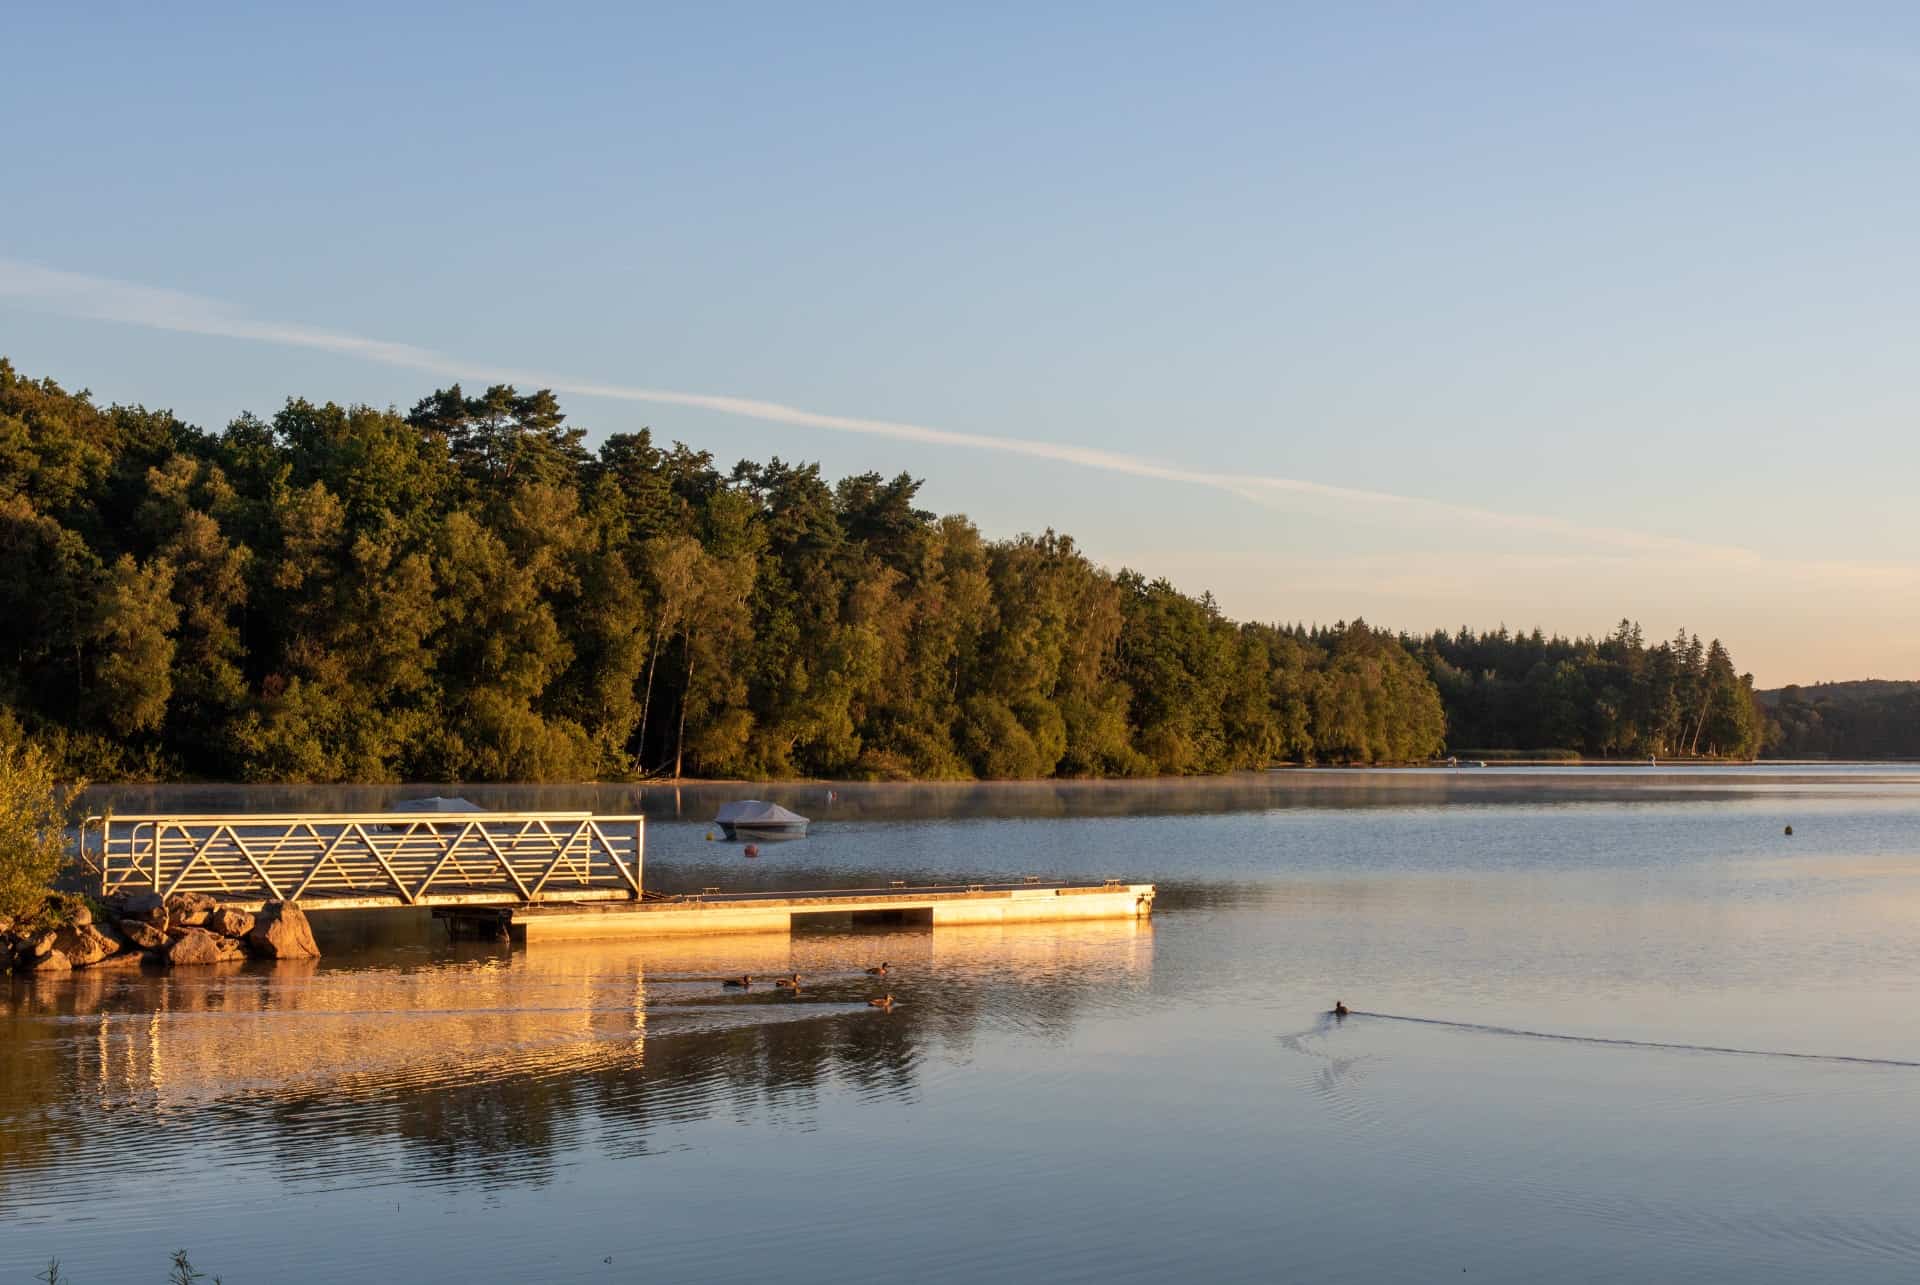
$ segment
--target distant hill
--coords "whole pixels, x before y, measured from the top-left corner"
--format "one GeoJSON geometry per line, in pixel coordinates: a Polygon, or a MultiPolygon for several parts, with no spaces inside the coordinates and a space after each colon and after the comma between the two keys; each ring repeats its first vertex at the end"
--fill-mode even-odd
{"type": "Polygon", "coordinates": [[[1789,685],[1782,688],[1756,691],[1756,697],[1765,706],[1772,708],[1792,692],[1805,702],[1817,704],[1830,702],[1857,703],[1920,692],[1920,681],[1868,679],[1806,685],[1789,685]]]}
{"type": "Polygon", "coordinates": [[[1920,758],[1920,681],[1861,680],[1779,688],[1755,693],[1768,721],[1762,756],[1773,758],[1891,759],[1920,758]]]}

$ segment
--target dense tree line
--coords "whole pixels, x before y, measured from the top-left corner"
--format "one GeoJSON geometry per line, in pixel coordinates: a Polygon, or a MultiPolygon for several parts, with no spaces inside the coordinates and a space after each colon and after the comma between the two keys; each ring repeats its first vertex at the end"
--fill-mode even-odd
{"type": "Polygon", "coordinates": [[[1562,748],[1592,757],[1753,757],[1760,748],[1765,722],[1756,704],[1751,675],[1737,674],[1729,653],[1717,638],[1708,644],[1683,630],[1674,640],[1648,647],[1637,624],[1623,620],[1614,632],[1603,639],[1550,637],[1538,630],[1524,634],[1501,629],[1477,635],[1467,630],[1406,639],[1441,693],[1447,713],[1449,743],[1457,747],[1492,750],[1562,748]]]}
{"type": "Polygon", "coordinates": [[[1359,622],[1323,629],[1240,624],[1162,581],[1099,569],[1056,533],[988,541],[967,519],[920,510],[915,479],[867,474],[829,483],[814,465],[745,462],[723,472],[705,452],[657,444],[646,431],[608,435],[591,451],[550,392],[438,390],[405,412],[293,399],[268,420],[245,414],[213,433],[139,406],[104,406],[0,364],[0,743],[29,737],[84,775],[304,781],[615,778],[650,774],[960,778],[1210,772],[1289,759],[1359,762],[1420,760],[1442,749],[1446,727],[1438,690],[1402,641],[1359,622]]]}
{"type": "Polygon", "coordinates": [[[1770,721],[1765,750],[1770,757],[1855,759],[1920,758],[1920,682],[1861,681],[1789,687],[1759,694],[1770,721]]]}

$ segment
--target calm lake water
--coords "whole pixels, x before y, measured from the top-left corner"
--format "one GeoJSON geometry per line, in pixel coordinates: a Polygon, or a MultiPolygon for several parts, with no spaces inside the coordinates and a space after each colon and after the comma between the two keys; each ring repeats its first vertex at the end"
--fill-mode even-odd
{"type": "MultiPolygon", "coordinates": [[[[1155,879],[1162,893],[1151,923],[801,934],[652,945],[450,946],[416,916],[321,920],[329,957],[314,964],[0,982],[0,1283],[27,1282],[56,1254],[80,1285],[162,1278],[173,1247],[230,1283],[365,1280],[683,1281],[1264,1280],[1902,1280],[1920,1269],[1920,770],[1288,772],[1190,784],[1037,786],[708,789],[468,789],[477,802],[647,811],[649,883],[662,888],[805,887],[1035,875],[1155,879]],[[814,836],[751,860],[704,837],[716,803],[757,793],[816,817],[814,836]],[[713,978],[795,969],[809,979],[808,999],[724,995],[713,978]],[[892,962],[895,1012],[868,1010],[864,965],[892,962]],[[1339,1024],[1320,1016],[1337,996],[1361,1012],[1339,1024]]],[[[370,806],[417,790],[114,790],[118,809],[370,806]]]]}

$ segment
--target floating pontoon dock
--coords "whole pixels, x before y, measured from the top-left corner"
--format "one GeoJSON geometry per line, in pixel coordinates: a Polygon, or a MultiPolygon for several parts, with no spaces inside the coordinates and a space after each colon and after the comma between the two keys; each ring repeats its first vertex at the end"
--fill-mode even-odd
{"type": "Polygon", "coordinates": [[[516,940],[789,931],[798,921],[840,915],[855,923],[988,924],[1145,917],[1151,913],[1155,886],[1114,880],[1079,886],[1024,882],[806,891],[664,895],[642,890],[644,818],[573,812],[439,813],[401,810],[375,813],[97,816],[88,819],[81,832],[81,857],[100,871],[101,894],[200,892],[239,908],[256,909],[270,901],[296,901],[306,910],[430,907],[454,925],[503,930],[516,940]]]}
{"type": "MultiPolygon", "coordinates": [[[[1052,921],[1145,917],[1151,913],[1155,886],[1114,881],[1097,885],[1069,886],[1029,883],[770,893],[706,894],[635,903],[542,904],[513,909],[503,927],[515,941],[751,932],[787,932],[810,921],[845,915],[854,924],[942,925],[1030,923],[1052,921]]],[[[465,910],[447,909],[435,913],[450,918],[465,916],[465,910]]]]}

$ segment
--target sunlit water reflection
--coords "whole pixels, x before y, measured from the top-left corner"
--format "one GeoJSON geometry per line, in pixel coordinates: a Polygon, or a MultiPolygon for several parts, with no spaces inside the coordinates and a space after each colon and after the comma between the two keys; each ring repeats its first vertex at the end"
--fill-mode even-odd
{"type": "MultiPolygon", "coordinates": [[[[415,1279],[674,1280],[1339,1279],[1912,1279],[1920,1270],[1915,1220],[1920,1063],[1920,772],[1530,773],[1296,774],[1193,785],[848,788],[764,787],[818,820],[814,836],[751,860],[704,835],[723,790],[472,790],[482,803],[647,809],[649,882],[659,887],[806,887],[1013,876],[1154,878],[1163,888],[1155,921],[506,948],[444,943],[423,916],[325,920],[327,960],[164,974],[98,971],[0,988],[0,1281],[26,1280],[56,1253],[80,1282],[156,1279],[176,1244],[228,1280],[335,1280],[398,1270],[415,1279]],[[801,973],[802,995],[721,990],[721,976],[801,973]],[[1340,1023],[1319,1016],[1336,996],[1364,1011],[1340,1023]],[[890,1015],[865,1005],[883,987],[900,1000],[890,1015]],[[894,967],[884,984],[860,971],[883,958],[894,967]]],[[[118,808],[376,806],[395,791],[128,791],[118,808]]]]}

